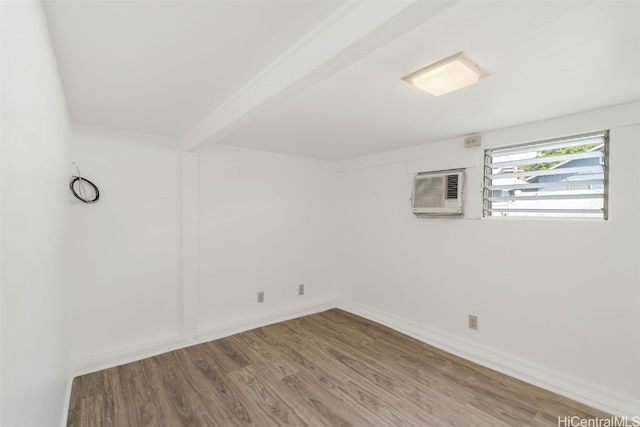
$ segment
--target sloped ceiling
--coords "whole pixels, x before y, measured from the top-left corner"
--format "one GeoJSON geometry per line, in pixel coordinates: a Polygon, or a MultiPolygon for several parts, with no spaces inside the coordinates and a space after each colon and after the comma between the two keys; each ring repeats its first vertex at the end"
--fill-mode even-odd
{"type": "Polygon", "coordinates": [[[578,112],[640,99],[640,2],[442,1],[438,2],[408,1],[346,2],[312,1],[48,1],[45,8],[72,116],[78,122],[181,137],[185,149],[197,150],[210,144],[225,144],[329,160],[339,160],[578,112]],[[404,83],[402,76],[461,50],[491,74],[476,85],[435,98],[404,83]]]}

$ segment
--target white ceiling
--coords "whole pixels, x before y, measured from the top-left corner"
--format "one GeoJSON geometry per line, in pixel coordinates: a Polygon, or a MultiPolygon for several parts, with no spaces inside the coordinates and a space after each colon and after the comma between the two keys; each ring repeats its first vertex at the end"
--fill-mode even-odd
{"type": "Polygon", "coordinates": [[[182,137],[185,149],[196,149],[212,143],[254,148],[322,159],[336,160],[549,118],[640,99],[640,1],[614,2],[553,1],[369,2],[300,1],[133,2],[123,1],[47,2],[47,13],[73,120],[80,122],[182,137]],[[461,50],[491,74],[474,86],[435,98],[404,83],[400,77],[461,50]]]}
{"type": "Polygon", "coordinates": [[[75,121],[166,135],[179,136],[220,105],[277,57],[339,7],[341,2],[313,1],[94,1],[90,0],[72,1],[46,1],[46,12],[72,116],[75,121]]]}

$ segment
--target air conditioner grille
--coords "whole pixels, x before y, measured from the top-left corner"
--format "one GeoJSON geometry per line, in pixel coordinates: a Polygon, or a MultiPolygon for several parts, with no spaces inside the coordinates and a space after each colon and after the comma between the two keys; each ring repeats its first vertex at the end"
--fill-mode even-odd
{"type": "Polygon", "coordinates": [[[457,174],[454,174],[446,176],[447,194],[446,198],[449,199],[457,199],[458,197],[458,181],[459,175],[457,174]]]}
{"type": "Polygon", "coordinates": [[[437,208],[442,206],[443,194],[442,177],[435,176],[435,177],[422,177],[415,182],[414,195],[414,204],[416,207],[427,208],[437,208]]]}

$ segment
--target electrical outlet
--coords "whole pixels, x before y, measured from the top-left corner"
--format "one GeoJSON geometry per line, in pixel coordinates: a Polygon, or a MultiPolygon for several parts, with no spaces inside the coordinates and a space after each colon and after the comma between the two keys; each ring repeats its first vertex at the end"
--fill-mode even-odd
{"type": "Polygon", "coordinates": [[[257,295],[257,302],[259,303],[263,303],[264,301],[264,291],[259,291],[257,295]]]}
{"type": "Polygon", "coordinates": [[[472,147],[481,146],[481,136],[479,135],[473,135],[475,136],[466,137],[464,140],[464,147],[467,148],[472,147]]]}
{"type": "Polygon", "coordinates": [[[478,317],[474,315],[469,315],[468,318],[468,327],[473,330],[478,330],[478,317]]]}
{"type": "Polygon", "coordinates": [[[300,284],[299,283],[298,290],[299,295],[304,295],[304,284],[300,284]]]}

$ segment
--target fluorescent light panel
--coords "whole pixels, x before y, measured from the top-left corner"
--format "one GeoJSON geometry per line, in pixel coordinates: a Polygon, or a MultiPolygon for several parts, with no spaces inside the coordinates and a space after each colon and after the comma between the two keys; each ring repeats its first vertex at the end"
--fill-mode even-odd
{"type": "Polygon", "coordinates": [[[485,71],[480,68],[461,53],[458,53],[428,66],[406,76],[402,79],[410,84],[435,96],[439,96],[462,88],[477,83],[479,79],[488,75],[485,71]]]}

